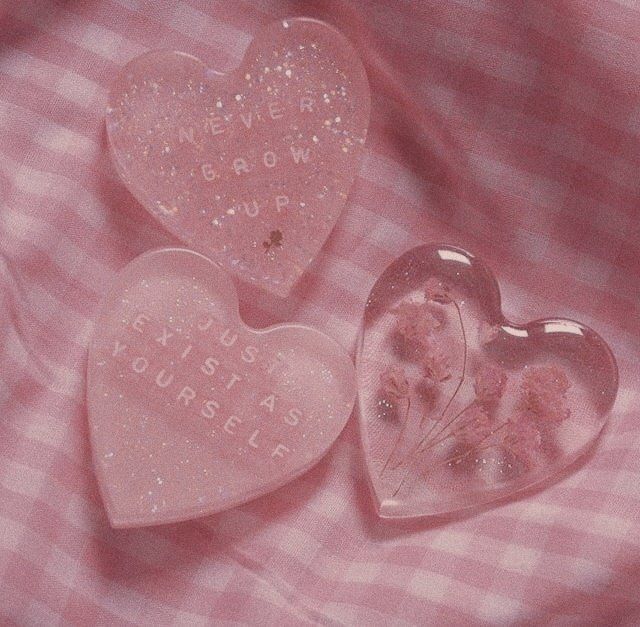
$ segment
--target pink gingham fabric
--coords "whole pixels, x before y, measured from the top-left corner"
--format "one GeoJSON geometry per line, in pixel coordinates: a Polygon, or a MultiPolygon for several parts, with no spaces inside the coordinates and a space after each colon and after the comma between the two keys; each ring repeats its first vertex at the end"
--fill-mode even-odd
{"type": "Polygon", "coordinates": [[[632,625],[640,622],[640,4],[632,0],[539,0],[289,1],[21,0],[0,3],[0,623],[23,625],[388,624],[549,624],[632,625]],[[241,290],[245,320],[257,326],[290,319],[317,326],[353,350],[365,297],[381,270],[400,253],[424,241],[448,241],[475,251],[495,269],[503,289],[506,314],[518,321],[550,315],[578,318],[596,328],[614,349],[620,368],[620,393],[606,432],[587,461],[549,488],[465,518],[400,523],[376,519],[367,489],[354,416],[331,452],[312,472],[269,496],[214,517],[172,526],[114,532],[107,523],[91,467],[84,396],[86,353],[98,301],[116,272],[143,250],[175,243],[132,198],[115,175],[106,150],[103,116],[109,82],[125,62],[150,48],[165,47],[196,53],[220,70],[233,68],[260,25],[289,15],[310,15],[335,24],[352,40],[366,64],[374,99],[366,158],[342,218],[316,262],[287,302],[241,290]]]}

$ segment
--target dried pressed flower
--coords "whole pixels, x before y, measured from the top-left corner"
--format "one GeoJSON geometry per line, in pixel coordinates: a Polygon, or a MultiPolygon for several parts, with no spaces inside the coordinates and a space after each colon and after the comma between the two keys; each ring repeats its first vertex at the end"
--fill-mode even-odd
{"type": "Polygon", "coordinates": [[[380,376],[383,391],[391,400],[399,401],[406,398],[406,410],[404,420],[393,447],[380,473],[382,475],[393,458],[400,443],[403,437],[408,424],[411,407],[410,384],[403,368],[397,365],[388,365],[380,376]]]}
{"type": "Polygon", "coordinates": [[[426,303],[403,302],[392,310],[396,317],[396,330],[402,337],[409,341],[416,341],[421,343],[425,343],[428,336],[442,324],[433,314],[426,303]]]}
{"type": "Polygon", "coordinates": [[[459,429],[459,436],[468,444],[472,446],[476,446],[491,434],[492,426],[492,421],[485,409],[478,405],[472,405],[463,415],[464,424],[459,429]]]}
{"type": "Polygon", "coordinates": [[[397,365],[388,365],[380,375],[380,379],[383,392],[393,400],[398,400],[409,397],[410,384],[403,368],[397,365]]]}
{"type": "Polygon", "coordinates": [[[425,296],[428,301],[436,302],[442,304],[448,304],[452,302],[452,298],[450,294],[450,289],[448,285],[441,280],[435,277],[430,277],[425,284],[425,296]]]}
{"type": "Polygon", "coordinates": [[[563,369],[553,365],[532,367],[524,371],[521,386],[521,396],[519,404],[520,409],[540,422],[555,424],[565,420],[570,416],[570,411],[567,405],[566,393],[571,385],[563,369]]]}
{"type": "Polygon", "coordinates": [[[528,368],[523,374],[524,384],[535,390],[549,389],[555,394],[564,394],[571,386],[564,370],[556,365],[549,366],[539,366],[528,368]]]}
{"type": "Polygon", "coordinates": [[[507,423],[505,432],[502,438],[502,444],[509,452],[523,461],[528,461],[531,454],[540,447],[542,439],[540,430],[528,421],[525,416],[521,416],[517,419],[510,419],[507,423]]]}
{"type": "Polygon", "coordinates": [[[483,365],[476,375],[474,383],[474,387],[477,401],[482,404],[490,404],[495,402],[503,395],[507,379],[506,372],[500,367],[490,362],[483,365]]]}
{"type": "Polygon", "coordinates": [[[426,378],[435,383],[441,383],[451,378],[452,375],[450,363],[448,358],[437,345],[431,343],[426,350],[421,362],[424,375],[426,378]]]}

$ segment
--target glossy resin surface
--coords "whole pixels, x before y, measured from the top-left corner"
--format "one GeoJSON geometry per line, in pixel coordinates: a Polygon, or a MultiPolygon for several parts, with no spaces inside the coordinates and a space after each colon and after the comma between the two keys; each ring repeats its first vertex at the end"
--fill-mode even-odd
{"type": "Polygon", "coordinates": [[[352,410],[355,399],[355,372],[350,358],[343,348],[319,331],[293,323],[257,330],[247,327],[240,318],[234,282],[211,261],[197,253],[180,249],[163,249],[139,256],[120,273],[103,302],[89,353],[87,394],[94,465],[112,526],[122,527],[148,525],[183,520],[224,510],[264,494],[288,482],[316,463],[339,435],[352,410]]]}
{"type": "Polygon", "coordinates": [[[499,288],[489,269],[467,252],[451,246],[426,245],[411,250],[390,265],[376,283],[366,304],[357,362],[361,435],[369,477],[379,514],[384,517],[416,517],[449,513],[502,499],[555,476],[583,454],[599,435],[617,393],[617,368],[610,349],[594,331],[575,321],[559,319],[540,320],[521,326],[512,324],[502,315],[499,288]]]}
{"type": "Polygon", "coordinates": [[[182,52],[154,51],[132,60],[112,85],[106,119],[108,136],[116,168],[135,197],[169,230],[194,249],[210,257],[243,280],[285,297],[320,249],[336,223],[359,168],[369,121],[370,97],[366,74],[354,49],[338,31],[316,20],[299,18],[274,22],[256,35],[239,67],[227,76],[211,70],[200,60],[182,52]]]}

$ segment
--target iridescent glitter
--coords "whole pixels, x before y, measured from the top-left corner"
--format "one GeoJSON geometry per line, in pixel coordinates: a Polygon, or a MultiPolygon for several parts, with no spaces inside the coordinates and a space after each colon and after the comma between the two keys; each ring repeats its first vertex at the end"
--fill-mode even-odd
{"type": "Polygon", "coordinates": [[[290,323],[258,331],[248,328],[239,318],[237,297],[233,283],[221,269],[198,253],[179,249],[164,249],[140,256],[122,271],[103,303],[89,353],[87,393],[94,464],[111,524],[118,527],[139,526],[183,520],[223,510],[264,494],[288,482],[315,464],[338,436],[351,413],[355,398],[355,372],[349,355],[327,336],[313,329],[290,323]]]}
{"type": "Polygon", "coordinates": [[[112,87],[107,115],[108,137],[117,169],[135,197],[175,235],[198,251],[219,262],[242,279],[285,297],[321,248],[339,216],[358,171],[369,121],[370,99],[366,75],[357,54],[343,36],[325,24],[310,19],[293,19],[273,23],[255,37],[238,69],[227,77],[210,70],[199,60],[184,53],[165,51],[148,53],[128,63],[112,87]],[[269,247],[269,255],[264,254],[265,235],[277,230],[283,234],[281,245],[269,247]]]}
{"type": "Polygon", "coordinates": [[[391,264],[376,283],[366,305],[357,364],[362,439],[370,480],[379,514],[384,517],[415,517],[448,513],[504,498],[553,477],[585,453],[601,430],[617,393],[617,368],[609,348],[594,331],[575,321],[550,319],[517,326],[503,318],[498,287],[489,270],[469,253],[451,246],[424,246],[411,250],[391,264]]]}

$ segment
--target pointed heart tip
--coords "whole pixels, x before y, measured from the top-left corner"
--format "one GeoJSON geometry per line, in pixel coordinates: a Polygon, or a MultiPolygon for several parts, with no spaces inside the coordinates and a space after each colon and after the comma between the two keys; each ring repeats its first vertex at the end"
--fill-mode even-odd
{"type": "Polygon", "coordinates": [[[382,500],[377,499],[376,497],[375,504],[378,517],[384,519],[396,519],[409,517],[413,517],[402,512],[402,504],[394,498],[386,498],[382,500]]]}
{"type": "Polygon", "coordinates": [[[382,519],[394,519],[407,517],[407,515],[402,513],[402,503],[396,499],[379,494],[375,487],[371,485],[371,491],[373,498],[374,505],[377,516],[382,519]]]}
{"type": "Polygon", "coordinates": [[[171,524],[176,522],[180,522],[180,520],[152,520],[123,517],[108,514],[108,519],[110,527],[115,530],[140,528],[160,525],[165,524],[171,524]]]}
{"type": "Polygon", "coordinates": [[[129,521],[112,515],[108,512],[108,519],[110,527],[114,529],[122,529],[134,527],[140,525],[133,524],[129,521]]]}

